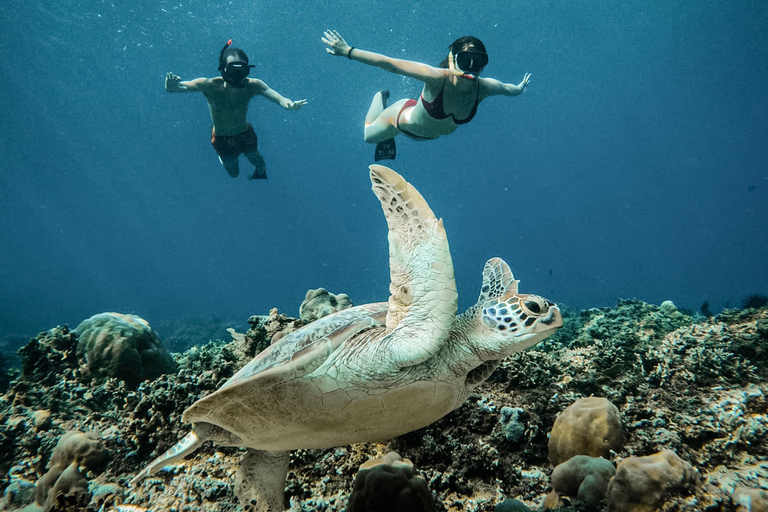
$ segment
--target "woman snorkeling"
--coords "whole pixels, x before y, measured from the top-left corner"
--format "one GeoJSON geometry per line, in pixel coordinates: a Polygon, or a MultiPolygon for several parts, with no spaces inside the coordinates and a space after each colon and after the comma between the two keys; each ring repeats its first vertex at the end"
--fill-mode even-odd
{"type": "Polygon", "coordinates": [[[383,69],[387,71],[421,80],[424,86],[419,99],[402,99],[388,107],[389,90],[376,93],[365,119],[364,137],[367,142],[377,144],[375,160],[395,159],[396,151],[394,137],[401,133],[415,140],[428,140],[452,133],[459,125],[468,123],[474,117],[479,103],[487,97],[497,95],[517,96],[528,85],[531,74],[526,72],[522,81],[517,85],[503,83],[499,80],[479,76],[488,62],[488,55],[482,41],[472,36],[461,37],[450,45],[448,54],[438,68],[418,62],[399,59],[349,46],[337,31],[327,30],[321,40],[329,47],[325,50],[332,55],[341,56],[383,69]]]}

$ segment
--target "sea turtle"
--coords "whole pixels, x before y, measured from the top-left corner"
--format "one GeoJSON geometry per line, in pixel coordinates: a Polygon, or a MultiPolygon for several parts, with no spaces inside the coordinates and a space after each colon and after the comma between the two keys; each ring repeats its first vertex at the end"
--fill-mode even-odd
{"type": "Polygon", "coordinates": [[[518,293],[518,284],[505,261],[494,257],[485,264],[479,302],[457,317],[457,296],[453,265],[442,220],[437,219],[420,193],[396,172],[380,165],[370,166],[371,187],[381,202],[389,228],[390,292],[389,302],[360,305],[328,315],[286,336],[256,356],[217,391],[197,401],[183,413],[182,420],[192,424],[194,430],[135,477],[132,483],[195,451],[206,440],[247,449],[236,478],[235,493],[247,510],[282,512],[284,505],[284,482],[288,467],[290,450],[321,448],[389,439],[433,423],[462,404],[473,389],[488,377],[503,357],[535,345],[563,325],[559,307],[540,296],[518,293]]]}

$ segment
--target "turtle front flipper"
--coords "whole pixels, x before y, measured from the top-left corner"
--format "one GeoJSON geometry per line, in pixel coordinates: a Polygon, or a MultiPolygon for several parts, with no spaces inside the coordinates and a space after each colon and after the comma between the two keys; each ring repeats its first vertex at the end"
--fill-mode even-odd
{"type": "Polygon", "coordinates": [[[390,293],[386,337],[382,342],[382,347],[390,352],[393,361],[401,367],[419,364],[437,354],[448,335],[455,318],[458,301],[452,261],[446,234],[442,220],[438,220],[421,194],[395,171],[380,165],[372,165],[369,170],[373,190],[380,201],[387,220],[390,261],[390,293]]]}
{"type": "Polygon", "coordinates": [[[465,317],[471,317],[481,308],[482,304],[491,298],[503,296],[507,294],[518,294],[518,289],[519,281],[515,279],[513,274],[510,268],[506,262],[500,258],[495,257],[488,260],[485,264],[483,271],[483,280],[478,300],[476,304],[471,307],[460,316],[465,317]]]}

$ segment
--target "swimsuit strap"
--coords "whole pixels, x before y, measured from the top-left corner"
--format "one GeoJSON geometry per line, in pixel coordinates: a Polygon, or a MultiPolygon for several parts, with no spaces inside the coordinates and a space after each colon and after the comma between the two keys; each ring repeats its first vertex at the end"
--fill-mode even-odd
{"type": "Polygon", "coordinates": [[[425,110],[431,118],[438,120],[447,119],[448,117],[452,118],[453,122],[458,125],[465,124],[471,121],[476,114],[479,101],[480,83],[478,77],[477,82],[477,87],[476,100],[470,113],[464,120],[457,120],[453,114],[446,114],[444,110],[443,97],[445,82],[444,80],[439,93],[432,102],[427,102],[424,97],[422,92],[420,100],[425,110]]]}
{"type": "Polygon", "coordinates": [[[420,99],[424,109],[431,118],[439,120],[445,119],[449,116],[444,113],[443,99],[443,95],[445,84],[445,79],[438,94],[432,102],[427,102],[424,97],[422,91],[420,99]]]}

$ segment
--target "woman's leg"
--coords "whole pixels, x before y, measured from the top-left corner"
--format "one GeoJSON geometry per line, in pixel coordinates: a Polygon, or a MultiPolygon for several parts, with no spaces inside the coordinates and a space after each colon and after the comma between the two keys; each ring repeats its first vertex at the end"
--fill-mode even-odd
{"type": "Polygon", "coordinates": [[[387,102],[390,96],[389,90],[382,90],[374,95],[373,99],[366,116],[365,121],[366,127],[373,123],[376,119],[383,111],[387,106],[387,102]]]}
{"type": "Polygon", "coordinates": [[[366,116],[365,123],[364,137],[366,142],[373,143],[378,143],[392,138],[399,134],[397,127],[397,117],[402,107],[408,99],[400,100],[391,106],[387,107],[386,102],[389,96],[389,91],[380,91],[374,97],[372,103],[366,116]]]}

